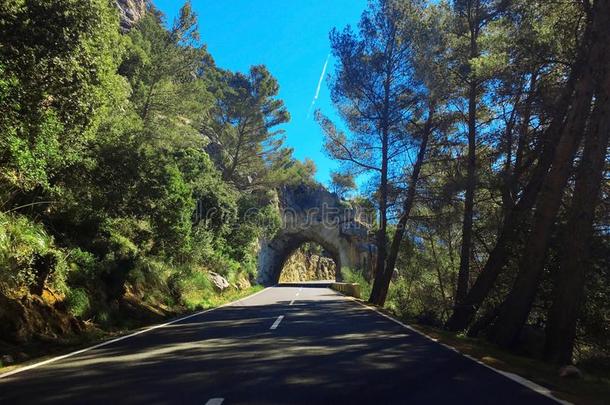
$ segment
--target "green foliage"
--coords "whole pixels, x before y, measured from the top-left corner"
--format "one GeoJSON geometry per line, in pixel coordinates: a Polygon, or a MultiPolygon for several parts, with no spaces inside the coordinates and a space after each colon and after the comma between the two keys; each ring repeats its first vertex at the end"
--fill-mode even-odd
{"type": "Polygon", "coordinates": [[[85,318],[91,309],[91,305],[87,291],[81,288],[74,288],[69,291],[66,297],[65,301],[69,311],[73,316],[81,318],[85,318]]]}
{"type": "Polygon", "coordinates": [[[4,214],[0,214],[0,264],[2,284],[9,288],[16,288],[22,285],[27,286],[32,280],[32,266],[35,255],[43,253],[47,251],[51,241],[45,231],[39,226],[33,224],[25,218],[21,217],[15,218],[4,214]]]}
{"type": "Polygon", "coordinates": [[[181,274],[174,287],[179,293],[183,304],[191,310],[204,308],[209,306],[210,300],[215,294],[211,283],[205,272],[198,270],[187,270],[181,274]]]}
{"type": "Polygon", "coordinates": [[[345,197],[347,193],[348,193],[356,189],[356,184],[353,175],[348,174],[344,173],[334,172],[331,175],[331,182],[332,190],[341,197],[345,197]]]}
{"type": "Polygon", "coordinates": [[[105,327],[118,326],[129,320],[120,314],[123,300],[140,300],[144,305],[194,308],[217,304],[218,298],[207,277],[210,270],[220,273],[235,285],[239,280],[255,278],[257,238],[272,236],[280,226],[279,214],[273,203],[273,188],[287,182],[312,182],[316,167],[311,161],[299,162],[292,157],[292,149],[283,147],[282,132],[276,128],[290,119],[279,93],[278,83],[264,66],[253,66],[247,74],[219,70],[201,41],[191,4],[187,2],[169,29],[162,14],[152,6],[141,21],[128,34],[120,35],[117,9],[107,0],[78,1],[74,0],[11,0],[0,3],[0,290],[14,297],[50,290],[75,317],[89,318],[105,327]],[[211,146],[216,140],[223,148],[216,154],[211,146]]]}
{"type": "Polygon", "coordinates": [[[28,289],[37,283],[39,277],[44,277],[43,282],[47,283],[50,287],[60,291],[66,291],[65,279],[68,271],[68,267],[65,259],[66,253],[56,246],[54,240],[41,225],[34,223],[26,217],[0,213],[0,291],[10,295],[23,288],[28,289]],[[39,263],[43,258],[47,258],[54,263],[47,274],[40,274],[39,263]]]}
{"type": "Polygon", "coordinates": [[[279,85],[264,65],[252,66],[248,73],[217,72],[212,78],[214,94],[218,101],[213,112],[214,119],[203,127],[203,132],[219,149],[217,155],[218,164],[222,168],[223,178],[236,186],[240,190],[251,189],[256,186],[261,186],[269,181],[270,166],[277,168],[288,163],[286,159],[293,151],[283,148],[283,130],[275,129],[278,125],[288,122],[290,118],[282,100],[278,99],[279,85]]]}
{"type": "Polygon", "coordinates": [[[359,284],[362,298],[369,297],[372,289],[371,283],[365,278],[363,274],[356,270],[351,269],[344,266],[341,270],[341,274],[344,282],[348,283],[352,283],[359,284]]]}
{"type": "Polygon", "coordinates": [[[31,189],[37,186],[54,187],[58,172],[81,158],[83,143],[90,139],[99,123],[108,112],[114,101],[124,96],[126,89],[124,82],[116,73],[116,61],[122,49],[122,40],[119,35],[117,14],[106,0],[86,2],[70,0],[36,1],[24,3],[13,0],[0,4],[0,37],[6,46],[0,46],[0,64],[3,75],[0,108],[0,128],[3,133],[0,154],[4,175],[2,181],[13,187],[31,189]]]}

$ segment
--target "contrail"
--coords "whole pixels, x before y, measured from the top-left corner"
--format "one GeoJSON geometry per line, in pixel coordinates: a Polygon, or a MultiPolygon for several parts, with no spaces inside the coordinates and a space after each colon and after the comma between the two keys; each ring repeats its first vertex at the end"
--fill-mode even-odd
{"type": "Polygon", "coordinates": [[[318,99],[324,77],[330,57],[330,53],[327,57],[322,70],[316,90],[315,95],[310,106],[307,116],[307,118],[309,118],[317,100],[318,99]]]}

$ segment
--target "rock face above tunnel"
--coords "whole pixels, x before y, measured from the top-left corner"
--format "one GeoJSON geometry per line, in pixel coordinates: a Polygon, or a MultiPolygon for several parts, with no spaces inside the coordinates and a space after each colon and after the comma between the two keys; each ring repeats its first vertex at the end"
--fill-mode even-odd
{"type": "Polygon", "coordinates": [[[146,12],[147,8],[147,0],[116,0],[116,5],[119,10],[120,16],[120,26],[123,33],[129,32],[144,16],[146,12]]]}
{"type": "Polygon", "coordinates": [[[321,186],[313,185],[299,185],[297,186],[286,186],[278,191],[278,206],[282,220],[282,228],[271,241],[262,240],[258,261],[258,282],[265,285],[272,285],[278,282],[284,264],[290,255],[305,242],[314,242],[322,246],[330,255],[337,265],[336,279],[341,280],[341,269],[347,267],[369,273],[375,249],[370,236],[370,213],[361,208],[341,199],[321,186]]]}

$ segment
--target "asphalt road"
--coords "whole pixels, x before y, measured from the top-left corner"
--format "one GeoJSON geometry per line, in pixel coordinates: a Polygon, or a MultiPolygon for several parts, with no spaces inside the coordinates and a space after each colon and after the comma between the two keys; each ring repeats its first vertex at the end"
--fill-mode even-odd
{"type": "Polygon", "coordinates": [[[0,379],[0,404],[163,404],[376,404],[555,404],[554,400],[537,392],[432,341],[319,284],[270,288],[257,295],[218,309],[102,347],[0,379]]]}

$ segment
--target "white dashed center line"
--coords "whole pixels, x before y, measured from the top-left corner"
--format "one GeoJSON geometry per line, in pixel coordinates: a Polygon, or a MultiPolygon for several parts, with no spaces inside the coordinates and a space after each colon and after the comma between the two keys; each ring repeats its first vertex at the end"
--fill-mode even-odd
{"type": "Polygon", "coordinates": [[[206,405],[220,405],[224,402],[224,398],[212,398],[206,402],[206,405]]]}
{"type": "Polygon", "coordinates": [[[277,329],[277,328],[282,320],[283,320],[284,316],[285,315],[280,315],[273,324],[270,328],[270,330],[273,330],[277,329]]]}

